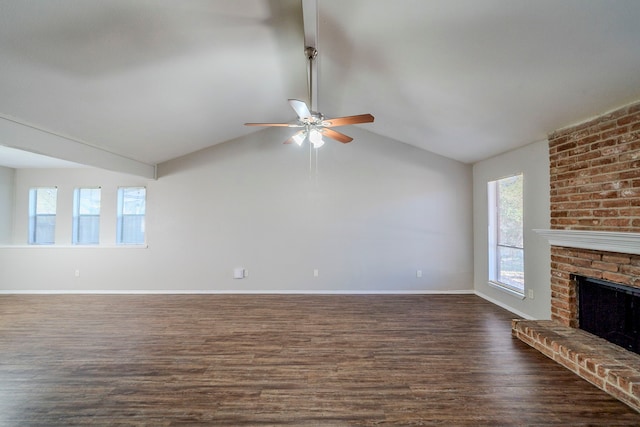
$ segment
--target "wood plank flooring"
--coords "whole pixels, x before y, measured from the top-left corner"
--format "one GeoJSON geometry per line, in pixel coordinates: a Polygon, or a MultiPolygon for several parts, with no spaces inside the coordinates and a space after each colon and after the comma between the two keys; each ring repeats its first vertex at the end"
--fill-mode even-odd
{"type": "Polygon", "coordinates": [[[378,296],[226,295],[69,295],[25,296],[0,296],[0,426],[138,425],[161,426],[186,425],[235,425],[354,426],[385,425],[508,426],[561,425],[639,426],[639,414],[511,336],[510,321],[514,315],[473,295],[378,296]]]}

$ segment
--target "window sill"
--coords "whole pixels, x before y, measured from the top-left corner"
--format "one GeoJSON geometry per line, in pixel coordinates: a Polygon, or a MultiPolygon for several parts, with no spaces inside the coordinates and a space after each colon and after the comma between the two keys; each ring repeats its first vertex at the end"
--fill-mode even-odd
{"type": "Polygon", "coordinates": [[[3,244],[5,245],[0,245],[0,249],[68,249],[148,249],[148,244],[136,245],[11,245],[3,244]]]}
{"type": "Polygon", "coordinates": [[[525,296],[524,292],[521,292],[510,288],[498,282],[492,281],[488,281],[489,286],[499,290],[519,299],[524,300],[525,296]]]}

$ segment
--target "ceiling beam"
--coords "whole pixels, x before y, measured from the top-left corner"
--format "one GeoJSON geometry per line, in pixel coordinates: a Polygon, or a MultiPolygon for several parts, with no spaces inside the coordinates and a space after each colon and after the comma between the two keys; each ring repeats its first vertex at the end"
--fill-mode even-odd
{"type": "MultiPolygon", "coordinates": [[[[302,0],[304,39],[304,43],[305,47],[312,47],[318,49],[318,4],[317,0],[302,0]]],[[[310,73],[312,81],[309,81],[311,93],[310,92],[311,103],[310,107],[312,111],[318,111],[318,94],[317,75],[318,65],[317,67],[318,58],[317,58],[311,62],[311,68],[310,73]]]]}
{"type": "Polygon", "coordinates": [[[156,179],[156,166],[134,160],[93,146],[84,142],[55,133],[39,127],[21,122],[13,118],[0,116],[0,144],[8,147],[30,152],[116,172],[124,173],[151,179],[156,179]]]}
{"type": "Polygon", "coordinates": [[[318,22],[318,11],[317,0],[302,0],[303,20],[304,37],[305,47],[313,47],[317,48],[318,22]]]}

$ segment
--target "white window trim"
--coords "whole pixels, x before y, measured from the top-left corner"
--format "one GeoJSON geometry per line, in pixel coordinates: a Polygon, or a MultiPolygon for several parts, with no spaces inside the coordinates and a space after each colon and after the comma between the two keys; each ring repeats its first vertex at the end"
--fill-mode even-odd
{"type": "Polygon", "coordinates": [[[53,246],[55,245],[55,225],[54,228],[54,242],[48,243],[38,242],[36,231],[37,218],[41,216],[53,216],[56,222],[58,221],[58,207],[57,209],[58,201],[58,186],[52,186],[50,187],[33,187],[29,189],[28,206],[28,233],[27,240],[28,246],[38,247],[53,246]],[[55,189],[56,193],[56,208],[54,214],[37,214],[37,191],[47,189],[55,189]],[[32,216],[32,206],[34,210],[32,216]]]}
{"type": "Polygon", "coordinates": [[[120,194],[121,190],[135,188],[139,188],[144,189],[145,193],[145,211],[142,215],[146,223],[147,213],[146,209],[147,195],[147,186],[121,186],[117,188],[116,196],[117,198],[116,206],[117,210],[116,215],[116,246],[120,247],[133,246],[146,246],[147,240],[146,224],[145,225],[144,236],[144,242],[138,243],[126,243],[121,241],[122,237],[122,221],[125,216],[122,211],[123,206],[121,205],[122,201],[120,198],[120,194]]]}
{"type": "Polygon", "coordinates": [[[500,282],[490,280],[487,282],[489,286],[504,292],[519,299],[524,300],[526,296],[524,292],[521,292],[512,288],[507,285],[500,282]]]}
{"type": "Polygon", "coordinates": [[[498,281],[494,280],[497,276],[497,251],[494,249],[497,248],[497,207],[496,203],[497,201],[496,192],[497,180],[488,182],[487,186],[488,196],[488,229],[487,227],[488,235],[488,273],[489,283],[502,286],[498,281]]]}
{"type": "Polygon", "coordinates": [[[139,244],[117,245],[106,245],[102,244],[98,245],[61,245],[57,244],[43,245],[34,244],[24,245],[8,245],[4,244],[0,245],[0,249],[45,249],[49,250],[54,249],[75,249],[80,250],[87,249],[91,250],[96,249],[149,249],[149,244],[139,244]]]}
{"type": "Polygon", "coordinates": [[[98,229],[101,225],[100,223],[102,219],[101,213],[102,209],[102,188],[98,186],[96,187],[78,187],[74,188],[73,195],[72,225],[72,244],[76,246],[95,246],[100,245],[100,240],[98,236],[98,242],[84,243],[79,242],[80,228],[80,218],[86,216],[97,216],[99,224],[98,229]],[[100,190],[100,212],[96,215],[87,215],[79,213],[79,199],[80,191],[86,189],[95,189],[100,190]]]}
{"type": "MultiPolygon", "coordinates": [[[[522,175],[524,180],[524,172],[517,172],[503,177],[492,180],[487,183],[488,219],[487,229],[488,233],[488,285],[520,299],[526,298],[525,292],[526,288],[524,286],[522,291],[497,280],[498,274],[498,270],[497,249],[498,245],[497,240],[497,194],[497,182],[502,179],[514,176],[522,175]]],[[[523,246],[523,256],[525,255],[523,246]]]]}

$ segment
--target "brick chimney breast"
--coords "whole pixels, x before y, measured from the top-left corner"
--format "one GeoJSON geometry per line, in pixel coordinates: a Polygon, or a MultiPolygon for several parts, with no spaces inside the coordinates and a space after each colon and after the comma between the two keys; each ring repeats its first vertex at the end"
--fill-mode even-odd
{"type": "MultiPolygon", "coordinates": [[[[580,230],[640,233],[640,101],[587,122],[549,134],[550,174],[551,230],[580,230]]],[[[578,327],[576,286],[572,278],[572,274],[607,280],[640,288],[640,255],[625,254],[584,249],[551,246],[551,307],[552,319],[564,325],[578,327]]]]}

